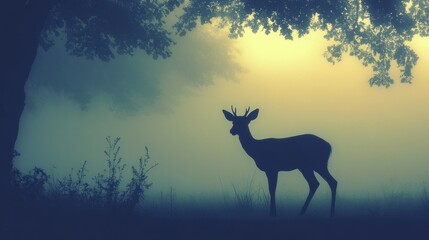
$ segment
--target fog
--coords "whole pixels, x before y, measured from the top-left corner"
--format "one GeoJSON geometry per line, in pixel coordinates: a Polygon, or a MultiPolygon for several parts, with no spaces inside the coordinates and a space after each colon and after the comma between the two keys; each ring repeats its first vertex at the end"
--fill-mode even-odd
{"type": "MultiPolygon", "coordinates": [[[[149,173],[153,185],[147,195],[156,196],[173,188],[176,196],[189,199],[221,198],[223,193],[232,193],[232,185],[244,188],[252,178],[255,191],[267,191],[265,175],[257,169],[252,159],[245,154],[236,136],[230,136],[231,123],[224,118],[222,110],[234,105],[241,115],[246,107],[260,108],[259,117],[249,125],[255,138],[284,137],[308,133],[316,134],[331,143],[333,150],[329,163],[329,169],[339,182],[338,193],[341,198],[371,198],[396,192],[419,195],[428,184],[429,155],[428,148],[429,54],[423,50],[429,46],[428,39],[415,38],[411,45],[420,58],[413,72],[415,77],[412,84],[401,84],[394,63],[391,71],[396,83],[389,88],[370,87],[368,81],[373,72],[353,57],[345,57],[337,64],[333,65],[324,60],[323,53],[328,45],[321,32],[314,32],[291,42],[275,34],[270,35],[246,33],[243,38],[229,39],[226,32],[210,25],[198,28],[183,38],[175,37],[177,43],[172,49],[172,58],[154,60],[139,51],[133,56],[121,56],[108,63],[68,56],[59,44],[47,52],[40,50],[26,87],[27,103],[21,122],[16,148],[21,155],[15,160],[15,166],[25,171],[37,166],[58,177],[68,174],[71,168],[79,168],[86,159],[90,176],[104,169],[105,136],[121,137],[121,153],[128,166],[135,164],[144,152],[144,145],[149,148],[152,163],[160,164],[149,173]]],[[[277,191],[280,198],[295,198],[303,202],[308,191],[305,180],[298,171],[280,173],[277,191]]],[[[321,184],[315,198],[329,197],[328,185],[318,176],[321,184]]]]}

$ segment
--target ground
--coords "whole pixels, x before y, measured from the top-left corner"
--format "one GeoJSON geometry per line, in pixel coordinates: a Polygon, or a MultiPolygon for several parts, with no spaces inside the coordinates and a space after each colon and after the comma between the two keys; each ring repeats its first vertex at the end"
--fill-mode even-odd
{"type": "Polygon", "coordinates": [[[297,216],[287,217],[252,216],[233,215],[228,217],[211,215],[174,216],[150,214],[131,212],[110,212],[93,210],[85,210],[55,209],[47,208],[29,209],[8,216],[1,224],[1,239],[124,239],[274,239],[345,239],[349,240],[360,239],[427,239],[429,224],[429,216],[392,216],[332,217],[297,216]]]}

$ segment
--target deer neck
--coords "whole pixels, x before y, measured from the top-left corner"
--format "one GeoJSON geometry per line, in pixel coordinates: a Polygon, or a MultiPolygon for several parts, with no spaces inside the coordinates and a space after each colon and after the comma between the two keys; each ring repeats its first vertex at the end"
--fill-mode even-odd
{"type": "Polygon", "coordinates": [[[253,155],[253,147],[252,147],[255,141],[255,140],[252,135],[249,128],[247,127],[241,134],[240,132],[239,139],[241,144],[246,153],[251,156],[253,155]]]}

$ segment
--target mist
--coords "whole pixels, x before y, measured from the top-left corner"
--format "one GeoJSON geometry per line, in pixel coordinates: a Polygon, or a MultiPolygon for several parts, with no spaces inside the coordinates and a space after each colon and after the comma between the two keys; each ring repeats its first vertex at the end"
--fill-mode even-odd
{"type": "MultiPolygon", "coordinates": [[[[228,110],[233,104],[241,115],[246,107],[260,108],[259,117],[249,125],[255,139],[275,137],[279,138],[308,133],[316,134],[332,144],[333,149],[328,168],[338,181],[338,193],[340,198],[373,199],[398,192],[419,197],[429,180],[427,170],[429,169],[427,132],[429,116],[427,109],[429,85],[427,71],[429,55],[423,51],[429,44],[427,39],[415,38],[411,44],[420,58],[413,72],[415,77],[411,85],[397,83],[389,88],[370,87],[367,81],[373,72],[352,57],[345,57],[338,64],[332,65],[322,56],[327,44],[321,32],[315,32],[290,42],[274,34],[268,35],[247,33],[241,39],[229,39],[226,32],[213,26],[201,26],[183,38],[176,37],[172,58],[155,60],[139,51],[133,56],[121,56],[108,63],[69,56],[59,44],[47,52],[40,50],[26,87],[27,98],[26,107],[21,119],[19,136],[16,146],[20,156],[15,159],[14,165],[25,172],[37,165],[51,174],[60,177],[79,167],[87,159],[89,174],[95,174],[104,169],[105,136],[121,136],[121,154],[128,165],[135,165],[147,146],[153,163],[160,164],[149,173],[153,186],[147,193],[149,197],[156,197],[172,188],[177,199],[203,201],[209,198],[221,200],[223,195],[232,195],[233,187],[244,188],[253,178],[252,187],[256,192],[268,192],[265,174],[257,169],[254,162],[243,150],[236,136],[230,136],[231,123],[224,118],[222,109],[228,110]]],[[[279,205],[285,199],[303,202],[308,192],[307,183],[298,171],[280,173],[278,187],[279,205]]],[[[329,198],[329,189],[326,183],[317,176],[321,183],[313,202],[329,198]]],[[[392,75],[399,80],[399,73],[393,68],[392,75]]]]}

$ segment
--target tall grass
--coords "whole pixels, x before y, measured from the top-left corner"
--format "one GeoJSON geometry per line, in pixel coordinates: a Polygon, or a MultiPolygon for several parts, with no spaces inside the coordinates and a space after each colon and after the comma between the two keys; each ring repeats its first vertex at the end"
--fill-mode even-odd
{"type": "Polygon", "coordinates": [[[240,214],[250,214],[255,215],[262,214],[265,216],[269,209],[269,200],[270,196],[263,187],[259,186],[255,186],[255,182],[254,179],[255,175],[251,175],[253,176],[249,178],[241,185],[237,186],[236,184],[232,184],[233,194],[233,208],[240,214]]]}

